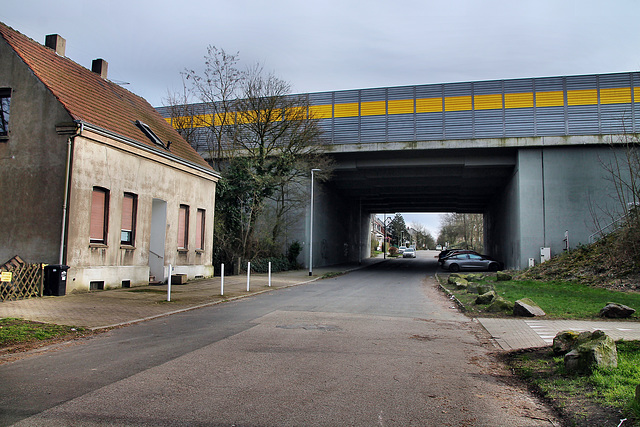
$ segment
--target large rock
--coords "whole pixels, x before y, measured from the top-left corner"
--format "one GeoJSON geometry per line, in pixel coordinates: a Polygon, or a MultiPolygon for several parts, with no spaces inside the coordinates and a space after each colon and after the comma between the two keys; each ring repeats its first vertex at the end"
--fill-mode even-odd
{"type": "Polygon", "coordinates": [[[496,291],[490,291],[488,292],[478,296],[475,301],[475,304],[479,305],[483,305],[492,303],[493,301],[497,296],[495,292],[496,291]]]}
{"type": "Polygon", "coordinates": [[[554,337],[552,347],[553,351],[555,355],[563,355],[571,351],[576,344],[579,334],[578,332],[571,330],[566,330],[560,332],[554,337]]]}
{"type": "Polygon", "coordinates": [[[629,317],[635,313],[635,310],[625,305],[609,302],[605,307],[601,309],[599,313],[600,317],[613,318],[625,318],[629,317]]]}
{"type": "Polygon", "coordinates": [[[535,302],[528,298],[524,298],[515,302],[513,312],[514,316],[530,317],[543,316],[546,314],[535,302]]]}
{"type": "Polygon", "coordinates": [[[513,311],[514,303],[498,295],[489,305],[486,310],[487,312],[498,313],[502,312],[506,313],[510,313],[513,311]]]}
{"type": "Polygon", "coordinates": [[[602,331],[598,330],[592,332],[584,332],[579,335],[576,341],[576,346],[564,356],[565,368],[568,373],[590,373],[595,367],[604,368],[613,368],[617,367],[617,350],[615,342],[602,331]]]}
{"type": "Polygon", "coordinates": [[[496,279],[498,281],[508,281],[512,280],[512,276],[506,273],[502,272],[497,272],[496,279]]]}
{"type": "Polygon", "coordinates": [[[468,273],[463,277],[469,281],[481,281],[484,279],[485,275],[481,273],[468,273]]]}
{"type": "Polygon", "coordinates": [[[484,294],[491,291],[495,291],[495,287],[491,284],[487,283],[478,283],[476,287],[476,292],[480,295],[484,294]]]}
{"type": "Polygon", "coordinates": [[[457,276],[449,276],[448,281],[448,283],[453,285],[458,289],[467,289],[469,282],[465,279],[461,277],[457,276]]]}

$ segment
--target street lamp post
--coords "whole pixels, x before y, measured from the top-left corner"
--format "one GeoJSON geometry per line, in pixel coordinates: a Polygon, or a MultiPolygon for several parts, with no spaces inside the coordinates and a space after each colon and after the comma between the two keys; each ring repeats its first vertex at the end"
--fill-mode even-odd
{"type": "Polygon", "coordinates": [[[383,253],[383,258],[386,259],[387,243],[387,229],[388,221],[391,221],[391,218],[386,218],[386,212],[384,215],[384,219],[383,223],[384,227],[384,234],[383,253]]]}
{"type": "Polygon", "coordinates": [[[313,228],[314,206],[314,173],[319,171],[322,169],[313,168],[315,169],[311,169],[311,185],[310,208],[310,227],[309,250],[309,276],[312,276],[313,262],[313,228]]]}

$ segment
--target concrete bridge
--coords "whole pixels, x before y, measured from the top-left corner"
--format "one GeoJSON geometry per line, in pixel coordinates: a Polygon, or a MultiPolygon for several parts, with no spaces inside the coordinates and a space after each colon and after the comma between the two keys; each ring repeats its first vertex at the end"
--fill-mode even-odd
{"type": "MultiPolygon", "coordinates": [[[[374,213],[413,212],[459,212],[485,214],[485,252],[505,261],[507,268],[525,268],[531,258],[540,263],[542,248],[549,248],[552,255],[564,251],[566,234],[571,247],[587,242],[595,229],[592,210],[619,208],[613,197],[616,193],[601,164],[616,156],[624,156],[623,143],[640,131],[640,72],[452,83],[366,89],[307,94],[311,112],[324,129],[328,153],[335,159],[336,167],[332,179],[316,191],[314,222],[314,265],[325,265],[368,257],[370,215],[374,213]]],[[[309,211],[292,233],[301,241],[309,241],[309,211]]]]}

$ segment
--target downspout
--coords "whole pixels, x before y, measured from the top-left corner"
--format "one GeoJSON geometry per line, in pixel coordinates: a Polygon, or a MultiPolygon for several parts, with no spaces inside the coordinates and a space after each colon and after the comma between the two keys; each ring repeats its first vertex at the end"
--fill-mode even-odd
{"type": "Polygon", "coordinates": [[[71,174],[71,162],[73,146],[73,140],[83,132],[83,123],[80,122],[75,134],[71,135],[67,138],[67,153],[65,173],[65,179],[63,203],[62,222],[62,227],[60,243],[59,260],[59,264],[63,265],[64,259],[64,249],[66,240],[68,208],[69,189],[71,174]]]}

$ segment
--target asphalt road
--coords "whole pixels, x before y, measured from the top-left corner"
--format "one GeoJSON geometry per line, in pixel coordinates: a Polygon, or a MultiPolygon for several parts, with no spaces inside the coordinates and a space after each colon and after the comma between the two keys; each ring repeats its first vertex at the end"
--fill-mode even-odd
{"type": "Polygon", "coordinates": [[[544,405],[508,380],[509,374],[495,359],[485,333],[478,324],[458,313],[434,285],[435,262],[431,253],[419,252],[417,259],[394,259],[342,276],[140,323],[0,366],[0,425],[49,426],[133,425],[138,426],[347,426],[544,426],[559,425],[544,405]]]}

